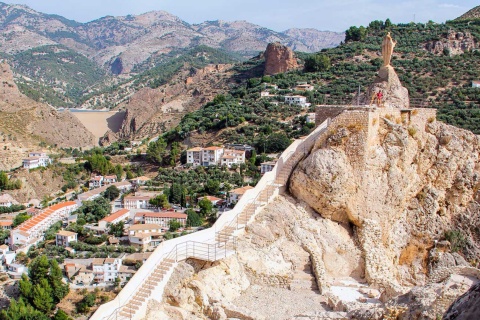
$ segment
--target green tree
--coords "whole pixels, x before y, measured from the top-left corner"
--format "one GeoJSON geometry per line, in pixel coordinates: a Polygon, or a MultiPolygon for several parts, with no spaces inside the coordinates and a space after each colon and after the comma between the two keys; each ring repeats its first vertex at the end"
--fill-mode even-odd
{"type": "Polygon", "coordinates": [[[50,270],[48,278],[51,287],[53,292],[54,302],[57,303],[61,301],[69,292],[69,285],[62,282],[62,272],[58,264],[57,260],[53,259],[50,262],[50,270]]]}
{"type": "Polygon", "coordinates": [[[149,203],[153,206],[157,208],[169,208],[170,206],[167,196],[164,194],[160,194],[162,195],[157,195],[157,196],[149,200],[149,203]]]}
{"type": "Polygon", "coordinates": [[[36,309],[32,306],[27,303],[21,298],[17,302],[14,298],[10,302],[9,308],[6,310],[2,310],[0,315],[0,319],[5,320],[47,320],[50,318],[46,314],[36,309]]]}
{"type": "Polygon", "coordinates": [[[46,255],[41,255],[33,260],[30,264],[28,269],[29,277],[33,284],[35,285],[40,283],[40,281],[47,278],[50,268],[50,264],[48,259],[46,255]]]}
{"type": "Polygon", "coordinates": [[[104,197],[110,201],[112,201],[117,198],[120,194],[120,190],[114,185],[110,185],[103,193],[103,197],[104,197]]]}
{"type": "Polygon", "coordinates": [[[169,221],[169,230],[170,232],[174,232],[180,228],[181,227],[181,223],[175,219],[173,219],[169,221]]]}
{"type": "Polygon", "coordinates": [[[70,320],[73,319],[69,317],[63,310],[59,309],[58,309],[54,317],[53,316],[53,320],[70,320]]]}
{"type": "Polygon", "coordinates": [[[124,230],[124,222],[122,221],[119,222],[114,224],[110,224],[109,233],[109,234],[119,237],[123,236],[124,230]]]}
{"type": "Polygon", "coordinates": [[[200,212],[203,217],[205,217],[209,215],[213,212],[213,205],[211,201],[206,198],[204,198],[200,200],[198,204],[200,208],[200,212]]]}
{"type": "Polygon", "coordinates": [[[152,142],[148,145],[147,152],[147,160],[148,160],[153,163],[158,164],[162,164],[165,157],[165,152],[167,144],[166,143],[163,138],[159,137],[158,140],[152,142]]]}
{"type": "Polygon", "coordinates": [[[169,191],[170,191],[170,200],[172,203],[179,204],[183,204],[186,196],[186,190],[181,184],[177,183],[173,183],[169,191]]]}
{"type": "Polygon", "coordinates": [[[345,32],[346,36],[345,38],[345,42],[352,41],[364,41],[366,38],[367,34],[367,30],[365,27],[361,26],[360,27],[352,26],[345,32]]]}
{"type": "Polygon", "coordinates": [[[31,218],[31,216],[24,212],[19,214],[13,219],[13,227],[16,227],[25,221],[31,218]]]}
{"type": "Polygon", "coordinates": [[[0,190],[5,189],[9,182],[9,181],[8,177],[6,173],[2,171],[0,171],[0,190]]]}
{"type": "Polygon", "coordinates": [[[327,71],[331,66],[330,58],[327,55],[323,54],[314,54],[305,59],[305,65],[304,67],[306,72],[316,72],[327,71]]]}
{"type": "Polygon", "coordinates": [[[39,310],[48,314],[52,311],[54,307],[54,303],[52,295],[52,289],[49,284],[46,278],[40,280],[38,284],[33,287],[32,298],[32,303],[35,308],[39,310]]]}
{"type": "Polygon", "coordinates": [[[205,187],[205,191],[209,194],[214,195],[218,194],[218,193],[220,189],[220,182],[217,180],[209,179],[206,184],[205,187]]]}
{"type": "Polygon", "coordinates": [[[195,211],[191,209],[187,209],[185,212],[187,215],[187,226],[193,227],[194,226],[201,226],[203,223],[202,219],[199,214],[195,211]]]}

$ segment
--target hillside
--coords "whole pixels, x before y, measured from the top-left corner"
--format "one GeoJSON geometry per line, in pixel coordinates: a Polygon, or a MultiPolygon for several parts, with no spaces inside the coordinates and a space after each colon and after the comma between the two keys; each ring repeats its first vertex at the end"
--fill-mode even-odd
{"type": "Polygon", "coordinates": [[[13,75],[8,64],[2,63],[0,66],[0,79],[1,83],[0,92],[0,134],[2,138],[0,141],[0,147],[2,151],[2,156],[0,159],[0,170],[10,169],[21,165],[21,159],[25,157],[29,151],[37,149],[39,145],[61,147],[88,147],[96,144],[94,137],[70,112],[58,112],[49,106],[34,101],[20,93],[13,80],[13,75]]]}
{"type": "Polygon", "coordinates": [[[480,6],[476,6],[464,14],[459,17],[455,19],[456,21],[467,20],[475,20],[480,19],[480,6]]]}

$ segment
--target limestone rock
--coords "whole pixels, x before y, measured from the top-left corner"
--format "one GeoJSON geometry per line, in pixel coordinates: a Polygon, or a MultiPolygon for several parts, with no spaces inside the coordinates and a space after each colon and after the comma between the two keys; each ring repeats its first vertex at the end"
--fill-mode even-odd
{"type": "Polygon", "coordinates": [[[385,66],[381,67],[377,76],[375,79],[373,84],[369,87],[367,97],[371,97],[377,92],[381,91],[383,95],[382,101],[384,106],[389,106],[399,108],[408,108],[410,103],[409,98],[408,89],[403,86],[400,81],[397,74],[392,66],[385,66]]]}
{"type": "Polygon", "coordinates": [[[278,42],[274,43],[269,43],[264,54],[265,58],[265,66],[264,75],[272,75],[289,71],[298,68],[298,64],[296,59],[292,50],[278,42]]]}
{"type": "Polygon", "coordinates": [[[434,54],[440,55],[447,54],[451,56],[456,55],[462,54],[466,52],[470,52],[476,48],[476,44],[474,39],[470,32],[466,32],[464,33],[460,32],[450,31],[447,38],[442,40],[429,42],[425,45],[425,49],[430,52],[434,54]]]}
{"type": "Polygon", "coordinates": [[[471,287],[466,293],[461,296],[451,305],[443,316],[443,320],[467,320],[480,319],[480,282],[471,287]]]}

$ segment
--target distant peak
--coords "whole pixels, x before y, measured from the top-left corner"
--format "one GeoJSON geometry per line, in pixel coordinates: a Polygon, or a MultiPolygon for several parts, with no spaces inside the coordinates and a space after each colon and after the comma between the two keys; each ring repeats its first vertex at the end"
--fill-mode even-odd
{"type": "Polygon", "coordinates": [[[480,19],[480,6],[476,6],[461,16],[455,19],[456,20],[473,20],[480,19]]]}

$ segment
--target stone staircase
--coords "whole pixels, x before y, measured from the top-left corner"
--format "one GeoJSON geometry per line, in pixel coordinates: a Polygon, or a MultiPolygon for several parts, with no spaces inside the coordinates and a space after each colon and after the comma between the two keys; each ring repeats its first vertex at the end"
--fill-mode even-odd
{"type": "MultiPolygon", "coordinates": [[[[139,285],[132,290],[132,295],[122,299],[124,305],[112,311],[103,310],[94,314],[91,319],[138,319],[145,312],[146,304],[152,296],[161,295],[160,283],[165,284],[178,261],[193,258],[209,261],[218,261],[236,252],[236,232],[245,228],[252,218],[260,211],[259,209],[267,204],[287,185],[289,177],[297,164],[310,150],[318,136],[327,130],[330,119],[321,124],[313,133],[295,145],[291,150],[283,153],[276,167],[281,166],[274,178],[261,189],[255,198],[247,204],[232,219],[210,238],[199,242],[195,239],[177,244],[165,257],[160,260],[149,270],[141,268],[138,273],[147,275],[139,285]],[[105,317],[104,313],[110,315],[105,317]]],[[[306,263],[303,271],[294,277],[293,290],[317,289],[315,279],[311,271],[307,272],[306,263]]],[[[112,300],[111,305],[115,304],[112,300]]]]}
{"type": "Polygon", "coordinates": [[[148,277],[147,279],[134,295],[132,295],[130,300],[119,310],[118,314],[120,319],[131,319],[140,308],[146,303],[158,284],[163,280],[165,276],[176,264],[175,260],[171,259],[164,259],[162,263],[158,265],[148,277]]]}
{"type": "Polygon", "coordinates": [[[302,251],[301,253],[298,253],[296,263],[297,267],[294,273],[293,278],[290,284],[290,290],[295,291],[317,291],[319,290],[316,279],[313,273],[311,264],[310,259],[310,255],[306,252],[302,251]]]}

